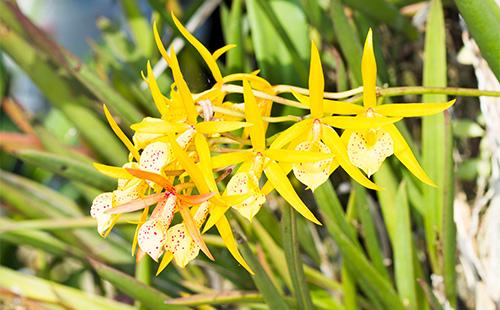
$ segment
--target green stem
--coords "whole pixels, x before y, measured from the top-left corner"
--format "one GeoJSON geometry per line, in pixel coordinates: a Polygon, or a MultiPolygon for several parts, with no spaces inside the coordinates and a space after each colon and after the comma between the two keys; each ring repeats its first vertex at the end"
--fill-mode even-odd
{"type": "Polygon", "coordinates": [[[386,97],[419,94],[442,94],[458,96],[485,96],[500,97],[500,91],[492,91],[475,89],[469,88],[447,87],[434,87],[412,86],[405,87],[401,87],[379,88],[377,91],[377,95],[386,97]]]}
{"type": "Polygon", "coordinates": [[[282,222],[283,246],[286,260],[293,287],[298,309],[313,309],[311,298],[308,287],[305,280],[303,265],[300,257],[299,244],[297,233],[297,224],[295,212],[289,207],[285,207],[283,211],[282,222]]]}

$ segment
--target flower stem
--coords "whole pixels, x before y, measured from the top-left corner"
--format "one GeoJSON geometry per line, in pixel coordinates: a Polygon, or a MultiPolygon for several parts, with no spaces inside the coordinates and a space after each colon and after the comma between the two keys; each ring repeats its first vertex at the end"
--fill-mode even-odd
{"type": "Polygon", "coordinates": [[[397,87],[381,88],[377,89],[377,93],[379,96],[383,96],[387,97],[392,96],[397,96],[415,94],[442,94],[458,96],[485,96],[500,97],[500,91],[492,91],[475,89],[469,88],[447,87],[437,87],[409,86],[407,87],[397,87]]]}

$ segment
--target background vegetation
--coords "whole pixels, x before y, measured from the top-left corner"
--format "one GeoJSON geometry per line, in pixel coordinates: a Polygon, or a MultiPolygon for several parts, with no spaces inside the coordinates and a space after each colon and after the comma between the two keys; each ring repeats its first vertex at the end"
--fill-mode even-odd
{"type": "MultiPolygon", "coordinates": [[[[144,11],[135,0],[119,0],[125,22],[103,17],[96,20],[102,38],[87,41],[93,55],[82,60],[70,53],[22,13],[14,1],[0,1],[0,60],[0,93],[2,100],[0,151],[0,309],[168,309],[176,307],[227,308],[419,309],[460,308],[493,309],[500,301],[498,233],[499,221],[500,107],[499,103],[500,43],[500,10],[494,0],[471,1],[357,0],[273,0],[195,1],[149,0],[144,11]],[[328,91],[342,91],[360,86],[362,42],[370,26],[374,30],[379,86],[432,86],[488,89],[493,97],[465,97],[479,92],[455,89],[444,92],[458,99],[453,110],[418,121],[407,121],[398,125],[429,174],[438,185],[437,189],[421,184],[394,160],[387,161],[373,179],[386,190],[375,193],[362,188],[340,173],[313,193],[302,191],[302,197],[324,224],[320,228],[296,216],[280,197],[273,195],[251,224],[232,213],[231,220],[240,241],[240,250],[257,275],[251,276],[229,256],[218,236],[208,233],[204,238],[218,260],[211,262],[200,256],[184,270],[171,265],[155,278],[154,266],[148,257],[136,264],[129,250],[135,227],[127,224],[134,216],[123,217],[107,240],[99,236],[89,212],[91,201],[99,192],[114,189],[114,181],[96,172],[90,163],[94,161],[121,166],[126,160],[126,151],[105,122],[100,104],[107,103],[125,129],[145,116],[159,116],[139,74],[149,58],[158,74],[164,70],[152,39],[151,20],[159,21],[167,44],[175,45],[188,81],[195,92],[213,83],[196,53],[177,36],[168,12],[173,9],[187,27],[205,40],[211,52],[225,43],[238,44],[219,62],[226,73],[261,69],[261,75],[273,83],[307,87],[310,39],[320,47],[328,91]],[[51,108],[31,111],[19,98],[14,98],[7,62],[16,64],[39,89],[51,108]]],[[[385,99],[399,102],[446,101],[446,94],[424,94],[410,88],[393,90],[400,96],[385,99]]],[[[167,73],[158,80],[163,91],[172,83],[167,73]]],[[[289,108],[276,107],[275,115],[291,113],[289,108]]]]}

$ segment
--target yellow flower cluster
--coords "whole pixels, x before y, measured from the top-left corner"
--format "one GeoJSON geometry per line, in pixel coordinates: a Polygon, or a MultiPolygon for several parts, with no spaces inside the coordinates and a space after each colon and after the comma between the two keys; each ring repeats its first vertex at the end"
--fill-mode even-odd
{"type": "Polygon", "coordinates": [[[366,40],[362,62],[364,106],[324,99],[324,79],[318,49],[311,43],[311,55],[308,96],[290,90],[298,100],[297,104],[310,109],[310,115],[295,118],[299,121],[273,137],[267,137],[266,132],[269,122],[281,119],[271,117],[271,109],[277,90],[255,72],[251,74],[240,73],[223,76],[217,64],[217,59],[234,46],[229,45],[211,53],[172,16],[177,27],[186,40],[195,47],[209,68],[215,80],[213,87],[199,94],[192,94],[184,78],[174,50],[166,51],[154,26],[154,36],[159,50],[171,69],[174,81],[168,97],[161,92],[148,62],[146,80],[161,118],[146,118],[131,127],[134,133],[132,142],[119,128],[104,105],[105,115],[114,131],[130,152],[130,161],[121,167],[94,164],[98,170],[118,180],[117,190],[96,196],[91,208],[91,214],[97,221],[99,233],[106,237],[121,213],[143,210],[134,238],[133,251],[139,246],[138,259],[146,253],[156,261],[162,257],[158,272],[164,269],[172,259],[182,268],[199,254],[200,249],[210,260],[214,258],[200,235],[215,226],[229,251],[243,267],[252,272],[239,252],[225,212],[231,207],[250,221],[266,201],[266,195],[275,190],[299,213],[316,224],[321,224],[296,193],[287,176],[291,170],[298,180],[312,190],[324,183],[339,165],[357,182],[368,188],[380,188],[367,178],[377,171],[385,158],[393,154],[418,178],[429,185],[433,184],[420,166],[394,123],[406,116],[430,115],[445,110],[455,102],[424,104],[376,104],[376,67],[370,30],[366,40]],[[243,93],[243,103],[228,102],[227,95],[236,92],[243,93]],[[177,211],[182,219],[180,223],[171,225],[177,211]],[[334,128],[343,129],[341,137],[334,128]]]}

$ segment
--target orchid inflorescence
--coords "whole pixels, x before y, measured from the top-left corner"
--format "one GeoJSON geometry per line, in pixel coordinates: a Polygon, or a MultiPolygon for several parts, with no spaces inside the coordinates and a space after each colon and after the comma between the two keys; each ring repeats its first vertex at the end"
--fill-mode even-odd
{"type": "Polygon", "coordinates": [[[134,132],[132,142],[120,129],[104,105],[105,115],[113,130],[129,150],[129,162],[120,167],[94,164],[99,171],[118,180],[116,190],[98,195],[94,200],[91,209],[91,216],[96,218],[98,231],[103,237],[108,234],[122,213],[144,210],[137,224],[132,250],[139,258],[146,254],[156,261],[163,255],[158,272],[162,271],[172,259],[182,268],[197,256],[200,249],[209,259],[214,259],[201,235],[215,225],[230,254],[248,271],[253,272],[241,256],[225,212],[232,208],[251,221],[266,201],[266,195],[275,189],[300,215],[317,224],[321,224],[295,191],[287,176],[292,171],[296,178],[313,191],[328,179],[335,169],[340,166],[358,183],[370,189],[381,190],[368,177],[375,173],[387,157],[393,154],[421,181],[432,186],[433,182],[421,167],[403,137],[394,124],[403,118],[435,114],[451,106],[455,100],[445,103],[397,103],[377,105],[376,84],[376,64],[373,50],[371,29],[367,35],[362,59],[363,105],[324,99],[324,78],[318,50],[312,42],[309,81],[309,90],[300,94],[295,87],[279,86],[280,92],[288,91],[297,98],[296,106],[310,110],[310,115],[297,117],[271,117],[271,107],[279,91],[257,73],[239,73],[223,76],[217,64],[217,59],[235,45],[227,45],[211,53],[172,15],[175,24],[186,40],[197,49],[213,76],[216,85],[205,91],[197,94],[192,93],[184,79],[174,49],[166,52],[155,25],[153,29],[155,41],[161,54],[171,69],[174,81],[170,89],[170,97],[165,96],[160,90],[149,62],[144,79],[148,85],[161,118],[148,117],[130,127],[134,132]],[[294,125],[271,137],[265,136],[269,122],[294,121],[294,125]],[[232,93],[243,93],[243,103],[229,102],[226,97],[232,93]],[[183,220],[172,226],[177,211],[183,220]],[[344,130],[340,136],[334,128],[344,130]],[[225,178],[230,178],[223,190],[224,182],[225,178]],[[151,206],[155,207],[149,216],[151,206]]]}

